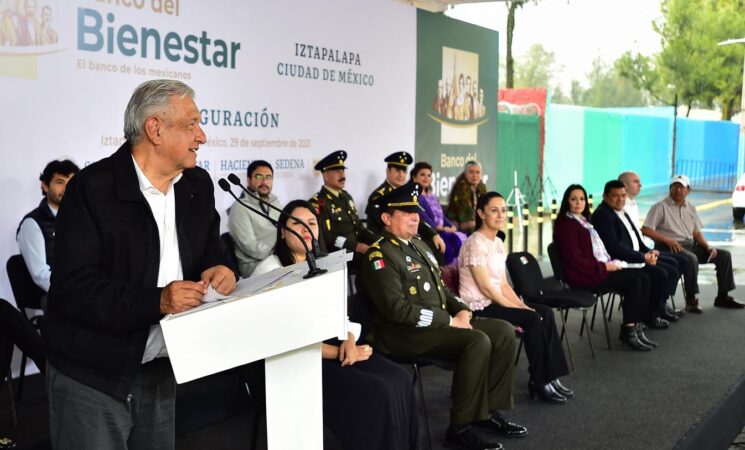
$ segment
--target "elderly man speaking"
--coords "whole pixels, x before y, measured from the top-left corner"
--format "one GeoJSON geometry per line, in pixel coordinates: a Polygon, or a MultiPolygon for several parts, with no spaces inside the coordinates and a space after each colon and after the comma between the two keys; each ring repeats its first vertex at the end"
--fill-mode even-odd
{"type": "Polygon", "coordinates": [[[124,124],[125,142],[114,154],[84,168],[69,184],[57,218],[55,264],[43,333],[49,361],[47,375],[49,398],[51,442],[55,449],[172,449],[175,445],[175,381],[158,321],[166,314],[181,312],[198,306],[210,286],[225,295],[235,290],[235,279],[219,246],[219,216],[214,207],[213,184],[207,172],[195,166],[197,150],[206,141],[192,89],[179,81],[153,80],[137,86],[126,109],[124,124]]]}

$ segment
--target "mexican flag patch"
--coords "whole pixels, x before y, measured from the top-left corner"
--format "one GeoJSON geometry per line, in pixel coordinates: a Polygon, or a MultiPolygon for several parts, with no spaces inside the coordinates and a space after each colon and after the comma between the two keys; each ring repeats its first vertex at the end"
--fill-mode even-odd
{"type": "Polygon", "coordinates": [[[377,260],[372,263],[373,265],[374,270],[380,270],[384,268],[385,266],[384,260],[382,259],[378,259],[380,260],[377,260]]]}

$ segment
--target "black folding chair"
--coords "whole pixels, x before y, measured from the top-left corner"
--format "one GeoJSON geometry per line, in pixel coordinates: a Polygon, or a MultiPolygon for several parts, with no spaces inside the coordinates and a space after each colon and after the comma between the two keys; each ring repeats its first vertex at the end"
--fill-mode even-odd
{"type": "MultiPolygon", "coordinates": [[[[579,309],[582,313],[581,329],[587,327],[588,323],[586,316],[588,308],[596,304],[597,300],[595,296],[588,292],[569,290],[554,278],[544,278],[538,262],[533,255],[527,252],[518,252],[507,255],[506,265],[516,293],[526,302],[541,304],[558,310],[562,323],[561,337],[565,340],[573,370],[575,366],[572,349],[566,331],[566,321],[570,309],[579,309]]],[[[594,350],[589,331],[587,335],[592,356],[594,357],[594,350]]]]}
{"type": "MultiPolygon", "coordinates": [[[[46,295],[45,291],[35,284],[28,270],[22,255],[18,254],[10,257],[7,262],[6,268],[14,298],[17,306],[24,317],[38,330],[40,326],[43,316],[42,307],[42,298],[46,295]],[[29,314],[28,309],[34,310],[34,314],[29,314]]],[[[23,353],[21,361],[18,389],[16,396],[17,401],[20,401],[22,393],[25,371],[27,360],[27,356],[23,353]]]]}
{"type": "MultiPolygon", "coordinates": [[[[608,350],[611,350],[611,343],[607,317],[606,314],[609,304],[605,299],[606,295],[611,294],[610,290],[579,287],[573,289],[565,280],[565,274],[562,259],[556,244],[552,241],[547,248],[550,261],[554,274],[554,278],[564,286],[571,289],[572,291],[589,292],[593,294],[599,302],[603,320],[607,346],[608,350]]],[[[593,308],[593,315],[591,320],[590,329],[594,329],[594,321],[598,305],[597,301],[593,308]]],[[[584,327],[580,329],[580,336],[584,329],[584,327]]]]}

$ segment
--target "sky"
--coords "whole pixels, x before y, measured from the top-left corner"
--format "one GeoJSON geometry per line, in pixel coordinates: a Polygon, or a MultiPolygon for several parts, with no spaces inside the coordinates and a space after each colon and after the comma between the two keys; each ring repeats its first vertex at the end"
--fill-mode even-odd
{"type": "MultiPolygon", "coordinates": [[[[538,43],[548,50],[553,51],[557,65],[561,68],[554,80],[567,95],[572,79],[578,79],[583,86],[587,87],[586,75],[590,70],[594,59],[599,56],[606,63],[611,64],[626,51],[633,50],[649,56],[661,49],[659,36],[652,28],[652,22],[660,16],[660,0],[538,0],[537,4],[530,1],[517,10],[513,40],[513,54],[516,60],[526,52],[531,45],[538,43]]],[[[500,62],[504,64],[506,36],[507,8],[503,1],[454,6],[445,14],[450,17],[498,31],[500,43],[500,62]]]]}

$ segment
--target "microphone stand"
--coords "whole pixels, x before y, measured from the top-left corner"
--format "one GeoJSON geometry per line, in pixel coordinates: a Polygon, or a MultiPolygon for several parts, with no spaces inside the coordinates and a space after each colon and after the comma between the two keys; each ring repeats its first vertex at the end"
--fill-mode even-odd
{"type": "MultiPolygon", "coordinates": [[[[232,173],[230,173],[227,178],[230,182],[239,187],[249,196],[253,198],[268,207],[282,213],[282,210],[270,203],[262,199],[257,195],[246,188],[241,184],[239,177],[232,173]]],[[[289,218],[294,220],[299,223],[307,230],[311,237],[312,241],[313,252],[316,258],[322,257],[319,244],[312,232],[307,224],[291,215],[287,214],[289,218]]]]}
{"type": "MultiPolygon", "coordinates": [[[[230,185],[226,179],[222,178],[218,180],[218,184],[224,191],[228,193],[239,203],[246,208],[271,222],[276,226],[280,227],[297,237],[302,244],[306,252],[306,261],[309,267],[309,272],[302,278],[307,279],[327,272],[327,269],[322,269],[317,267],[314,254],[311,251],[304,239],[294,230],[282,223],[273,219],[269,216],[245,203],[238,198],[232,191],[230,185]]],[[[303,223],[302,221],[295,219],[299,223],[303,223]]],[[[313,237],[312,231],[310,234],[313,237]]]]}

